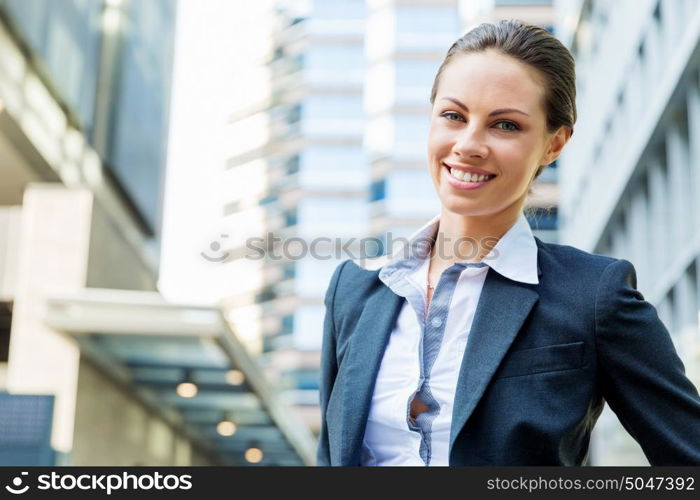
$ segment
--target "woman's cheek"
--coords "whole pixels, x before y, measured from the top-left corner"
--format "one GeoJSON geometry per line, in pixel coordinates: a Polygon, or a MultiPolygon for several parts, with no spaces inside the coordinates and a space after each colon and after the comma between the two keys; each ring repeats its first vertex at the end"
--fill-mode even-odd
{"type": "Polygon", "coordinates": [[[437,156],[438,153],[437,148],[437,143],[436,138],[434,135],[430,135],[428,139],[428,148],[429,156],[433,157],[433,158],[437,156]]]}

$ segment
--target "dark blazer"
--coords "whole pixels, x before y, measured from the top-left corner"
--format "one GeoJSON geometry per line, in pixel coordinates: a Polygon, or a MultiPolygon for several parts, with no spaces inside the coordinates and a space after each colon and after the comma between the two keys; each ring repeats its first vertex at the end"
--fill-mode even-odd
{"type": "MultiPolygon", "coordinates": [[[[539,284],[533,285],[512,281],[489,269],[483,287],[458,378],[451,429],[449,465],[583,465],[587,458],[591,432],[606,400],[628,432],[638,441],[651,465],[700,465],[700,396],[690,380],[654,307],[636,289],[636,272],[630,262],[584,252],[573,247],[544,243],[537,238],[539,284]]],[[[335,270],[326,294],[320,391],[322,426],[318,448],[318,465],[358,465],[374,384],[387,342],[404,299],[391,291],[378,277],[378,270],[366,270],[348,259],[335,270]]]]}

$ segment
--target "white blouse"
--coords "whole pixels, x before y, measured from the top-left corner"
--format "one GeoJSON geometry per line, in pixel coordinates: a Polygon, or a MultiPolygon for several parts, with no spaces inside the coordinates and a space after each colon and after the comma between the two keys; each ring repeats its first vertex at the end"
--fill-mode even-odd
{"type": "MultiPolygon", "coordinates": [[[[449,447],[454,395],[463,357],[482,288],[489,268],[510,279],[537,285],[537,245],[523,213],[482,262],[487,265],[459,263],[450,273],[444,272],[434,292],[427,318],[431,321],[428,327],[432,341],[425,338],[426,318],[425,311],[429,256],[411,256],[391,259],[380,271],[379,278],[398,295],[406,298],[389,339],[376,380],[362,446],[361,465],[401,465],[418,466],[449,465],[449,447]],[[410,400],[422,386],[421,395],[427,390],[432,409],[414,420],[410,417],[410,400]],[[424,354],[431,351],[427,342],[440,342],[436,356],[424,354]],[[439,313],[447,310],[446,318],[439,313]]],[[[410,240],[435,236],[440,218],[436,217],[412,236],[410,240]]]]}

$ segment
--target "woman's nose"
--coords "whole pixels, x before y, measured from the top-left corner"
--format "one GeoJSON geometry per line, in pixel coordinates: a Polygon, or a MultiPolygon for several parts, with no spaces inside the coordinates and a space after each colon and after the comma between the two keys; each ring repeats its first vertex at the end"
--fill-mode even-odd
{"type": "Polygon", "coordinates": [[[489,151],[489,149],[482,132],[478,130],[476,126],[471,123],[460,131],[453,146],[453,151],[456,155],[466,159],[469,158],[487,158],[489,151]]]}

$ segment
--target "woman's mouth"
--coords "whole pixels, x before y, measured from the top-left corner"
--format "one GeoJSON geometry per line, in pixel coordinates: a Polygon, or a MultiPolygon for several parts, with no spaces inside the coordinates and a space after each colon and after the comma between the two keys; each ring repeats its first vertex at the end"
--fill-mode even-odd
{"type": "Polygon", "coordinates": [[[498,175],[492,174],[480,174],[467,172],[461,169],[453,168],[443,164],[443,170],[445,171],[445,175],[449,184],[458,189],[476,189],[485,185],[498,175]]]}

